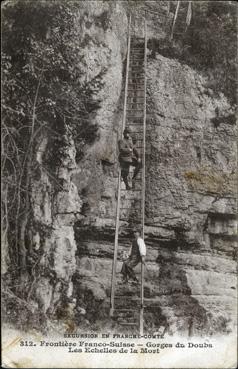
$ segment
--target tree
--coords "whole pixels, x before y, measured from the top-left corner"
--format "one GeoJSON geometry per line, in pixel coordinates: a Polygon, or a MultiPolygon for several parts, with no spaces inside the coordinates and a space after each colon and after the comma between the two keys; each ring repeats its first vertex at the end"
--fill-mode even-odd
{"type": "Polygon", "coordinates": [[[57,168],[60,164],[64,146],[66,145],[65,136],[70,133],[74,137],[78,161],[82,157],[85,144],[95,139],[97,135],[97,129],[90,121],[91,115],[100,107],[100,102],[93,97],[96,88],[100,88],[101,75],[95,77],[95,80],[88,83],[83,78],[85,67],[81,46],[85,41],[81,33],[78,23],[79,11],[77,2],[46,1],[36,2],[19,0],[13,3],[6,4],[3,10],[3,22],[2,27],[3,37],[2,78],[3,84],[2,107],[3,124],[2,135],[2,149],[3,201],[2,205],[3,217],[3,230],[7,236],[12,270],[17,270],[21,276],[30,273],[35,261],[32,252],[31,241],[28,235],[28,229],[33,226],[31,202],[31,190],[32,182],[37,175],[39,168],[48,172],[55,186],[60,186],[57,176],[57,168]],[[41,164],[37,163],[36,158],[37,149],[46,135],[48,139],[47,154],[41,164]]]}

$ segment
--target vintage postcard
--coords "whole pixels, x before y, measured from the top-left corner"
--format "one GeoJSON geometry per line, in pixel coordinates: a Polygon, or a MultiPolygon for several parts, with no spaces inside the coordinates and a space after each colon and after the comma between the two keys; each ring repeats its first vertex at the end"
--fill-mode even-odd
{"type": "Polygon", "coordinates": [[[237,5],[235,1],[76,0],[9,0],[2,3],[2,162],[2,229],[2,367],[10,368],[237,368],[237,142],[236,118],[237,54],[237,5]]]}

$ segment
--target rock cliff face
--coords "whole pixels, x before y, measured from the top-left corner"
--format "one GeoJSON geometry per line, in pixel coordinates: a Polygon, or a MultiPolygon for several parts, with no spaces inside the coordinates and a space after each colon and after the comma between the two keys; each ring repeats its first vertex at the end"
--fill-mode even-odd
{"type": "MultiPolygon", "coordinates": [[[[146,327],[148,331],[165,327],[170,335],[176,332],[192,335],[227,333],[234,329],[236,305],[236,261],[235,157],[236,147],[235,139],[234,110],[225,96],[207,88],[207,81],[205,76],[176,60],[167,58],[148,50],[148,67],[146,159],[146,216],[145,239],[148,247],[147,266],[145,273],[146,327]]],[[[34,217],[49,230],[49,235],[44,240],[46,255],[42,263],[48,265],[56,279],[53,285],[43,277],[36,291],[45,311],[51,306],[56,306],[64,288],[67,296],[75,296],[79,306],[86,310],[86,318],[94,329],[111,325],[108,316],[112,266],[118,166],[117,157],[117,141],[121,131],[123,91],[123,70],[126,52],[127,21],[126,12],[120,2],[109,12],[107,3],[84,2],[81,12],[81,26],[85,36],[91,36],[84,49],[86,78],[89,84],[99,72],[103,72],[100,88],[95,89],[95,99],[100,99],[101,104],[91,121],[98,127],[97,138],[93,144],[86,146],[83,158],[76,162],[75,140],[70,134],[66,134],[66,146],[62,163],[58,170],[61,187],[52,197],[52,185],[47,173],[42,172],[38,181],[34,183],[34,217]],[[95,17],[111,24],[105,31],[102,23],[95,22],[95,17]]],[[[131,240],[126,231],[126,224],[122,224],[120,242],[120,252],[129,248],[131,240]]],[[[127,296],[139,296],[139,287],[120,287],[127,296]]],[[[40,231],[34,235],[36,249],[42,241],[40,231]]],[[[38,162],[42,160],[40,152],[46,150],[47,142],[38,152],[38,162]]],[[[156,33],[151,29],[149,34],[155,37],[156,33]]],[[[118,273],[122,263],[118,261],[118,273]]]]}
{"type": "Polygon", "coordinates": [[[114,151],[117,140],[117,127],[119,118],[117,119],[117,108],[121,93],[123,60],[126,54],[126,39],[127,19],[125,10],[119,3],[114,5],[90,1],[81,4],[75,19],[74,27],[80,27],[81,31],[76,48],[80,49],[80,56],[82,63],[82,77],[87,88],[90,88],[93,92],[92,100],[101,101],[100,108],[91,117],[92,124],[97,128],[97,139],[94,145],[86,145],[83,157],[78,165],[76,145],[77,140],[72,133],[71,127],[65,126],[64,144],[60,151],[55,171],[56,175],[53,176],[41,166],[45,159],[52,143],[48,141],[47,135],[41,142],[36,155],[37,163],[41,168],[38,178],[33,180],[32,187],[32,207],[34,211],[33,217],[35,224],[33,235],[34,246],[35,250],[43,249],[43,255],[40,261],[41,268],[47,271],[36,283],[35,293],[38,304],[45,313],[53,313],[61,299],[67,297],[72,297],[73,287],[71,280],[76,268],[75,252],[80,245],[75,242],[74,224],[82,218],[89,206],[91,214],[97,215],[97,209],[103,190],[107,192],[110,186],[104,182],[103,165],[104,161],[113,163],[114,151]]]}
{"type": "MultiPolygon", "coordinates": [[[[145,294],[148,305],[158,304],[159,308],[153,311],[152,318],[148,316],[148,327],[153,326],[168,325],[168,331],[173,333],[179,330],[191,334],[222,332],[229,332],[235,319],[236,303],[236,284],[235,239],[236,235],[235,212],[235,153],[234,126],[226,123],[227,117],[234,114],[226,98],[222,95],[215,97],[213,91],[207,91],[205,79],[193,70],[175,61],[157,55],[155,59],[149,59],[148,70],[148,114],[146,196],[146,239],[148,247],[145,294]],[[214,124],[217,105],[220,111],[220,122],[218,126],[214,124]]],[[[113,251],[112,236],[109,230],[112,223],[104,219],[98,219],[92,232],[84,233],[85,240],[78,239],[78,253],[77,282],[75,286],[81,298],[90,291],[101,304],[110,296],[111,260],[113,251]],[[105,228],[96,227],[104,221],[105,228]]],[[[112,220],[115,213],[115,207],[106,205],[109,198],[105,199],[102,191],[100,203],[104,203],[112,220]]],[[[120,248],[125,249],[129,247],[130,239],[123,239],[120,248]]],[[[105,184],[109,182],[106,172],[103,179],[105,184]]],[[[81,303],[90,310],[85,298],[81,303]]],[[[110,201],[115,203],[115,191],[112,195],[110,201]]],[[[139,294],[138,290],[132,290],[130,294],[139,294]]],[[[119,262],[118,273],[121,266],[119,262]]]]}

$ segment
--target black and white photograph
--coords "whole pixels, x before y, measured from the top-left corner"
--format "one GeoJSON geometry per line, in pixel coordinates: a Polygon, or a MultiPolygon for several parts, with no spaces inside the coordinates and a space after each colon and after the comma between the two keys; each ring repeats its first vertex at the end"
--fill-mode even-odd
{"type": "Polygon", "coordinates": [[[234,1],[85,0],[6,0],[2,2],[1,38],[2,42],[1,190],[2,367],[9,368],[237,368],[237,40],[237,5],[234,1]]]}

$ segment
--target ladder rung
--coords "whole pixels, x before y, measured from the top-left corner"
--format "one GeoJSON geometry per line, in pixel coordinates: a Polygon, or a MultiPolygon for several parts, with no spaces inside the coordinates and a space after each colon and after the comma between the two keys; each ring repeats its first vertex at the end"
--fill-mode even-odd
{"type": "Polygon", "coordinates": [[[129,82],[128,80],[128,85],[133,85],[141,87],[145,85],[142,83],[137,82],[133,83],[135,82],[129,82]]]}
{"type": "Polygon", "coordinates": [[[161,306],[160,305],[152,306],[149,305],[144,307],[148,310],[150,309],[161,308],[161,306]]]}
{"type": "Polygon", "coordinates": [[[126,104],[128,105],[126,106],[131,105],[130,109],[133,109],[133,107],[138,107],[136,106],[140,107],[144,107],[144,103],[143,102],[139,103],[131,102],[126,104]]]}
{"type": "Polygon", "coordinates": [[[138,116],[139,114],[142,119],[143,117],[143,113],[142,112],[138,112],[138,114],[134,113],[134,114],[129,116],[128,114],[128,119],[138,118],[138,116]]]}
{"type": "MultiPolygon", "coordinates": [[[[145,110],[143,109],[127,109],[127,111],[130,110],[142,112],[145,110]]],[[[135,118],[137,117],[135,116],[134,116],[135,118]]],[[[140,112],[140,114],[141,114],[141,113],[140,112]]],[[[133,115],[132,116],[133,118],[133,115]]],[[[128,117],[129,119],[129,116],[128,117]]]]}
{"type": "Polygon", "coordinates": [[[131,42],[131,46],[136,49],[143,49],[145,48],[145,44],[144,42],[132,41],[131,42]]]}
{"type": "Polygon", "coordinates": [[[136,142],[141,141],[143,141],[143,134],[144,132],[143,131],[137,132],[139,131],[134,131],[131,129],[133,137],[134,138],[138,141],[136,142]]]}
{"type": "Polygon", "coordinates": [[[144,63],[140,63],[139,65],[137,64],[133,65],[135,64],[130,65],[130,68],[136,68],[134,67],[141,68],[144,66],[144,63]]]}
{"type": "Polygon", "coordinates": [[[127,110],[127,111],[130,110],[142,110],[143,112],[144,108],[143,109],[144,104],[142,103],[129,103],[126,105],[128,106],[127,110]],[[130,106],[127,105],[132,105],[130,106]],[[138,104],[138,108],[137,106],[138,104]]]}
{"type": "MultiPolygon", "coordinates": [[[[139,107],[143,106],[142,107],[145,105],[142,103],[129,103],[127,104],[128,108],[127,110],[132,109],[136,109],[134,110],[138,109],[141,110],[135,106],[141,106],[139,107]]],[[[141,109],[143,110],[145,109],[141,109]]]]}
{"type": "Polygon", "coordinates": [[[130,102],[126,104],[129,105],[133,107],[134,106],[141,106],[139,107],[143,106],[144,108],[144,102],[136,102],[138,103],[133,102],[130,102]]]}
{"type": "Polygon", "coordinates": [[[131,91],[137,91],[135,92],[141,91],[145,91],[142,89],[143,85],[142,84],[130,83],[129,82],[130,91],[132,87],[133,90],[131,91]]]}
{"type": "Polygon", "coordinates": [[[136,86],[140,85],[141,87],[145,85],[144,84],[145,80],[142,78],[134,78],[130,77],[128,81],[128,85],[136,85],[136,86]]]}
{"type": "Polygon", "coordinates": [[[132,324],[133,323],[137,325],[138,324],[137,320],[138,322],[138,317],[129,316],[131,317],[125,316],[126,317],[120,316],[116,316],[118,317],[115,317],[118,324],[123,325],[125,325],[125,322],[128,326],[128,324],[132,324]]]}
{"type": "MultiPolygon", "coordinates": [[[[144,69],[140,68],[140,70],[136,69],[138,70],[130,70],[129,73],[130,76],[134,75],[141,76],[139,77],[144,79],[144,75],[145,75],[144,69]]],[[[132,77],[128,77],[130,78],[132,77]]]]}
{"type": "Polygon", "coordinates": [[[143,126],[143,120],[142,118],[142,122],[136,122],[138,123],[134,122],[128,122],[128,125],[133,126],[143,126]]]}
{"type": "MultiPolygon", "coordinates": [[[[133,297],[133,294],[132,293],[127,295],[121,295],[117,294],[116,293],[114,297],[117,298],[124,298],[128,299],[128,297],[133,297]]],[[[131,300],[132,302],[132,299],[131,300]]]]}
{"type": "Polygon", "coordinates": [[[144,79],[144,76],[145,74],[143,69],[139,71],[138,70],[136,71],[130,71],[129,74],[129,76],[130,74],[129,79],[132,78],[137,78],[144,79]],[[133,77],[133,76],[137,76],[138,77],[133,77]]]}
{"type": "Polygon", "coordinates": [[[129,106],[129,105],[133,107],[138,107],[136,106],[141,107],[145,106],[144,105],[144,102],[140,101],[142,102],[127,102],[127,106],[129,106]]]}
{"type": "MultiPolygon", "coordinates": [[[[127,222],[129,222],[129,219],[131,219],[131,216],[126,216],[128,217],[120,218],[120,221],[127,222]]],[[[138,224],[139,222],[139,216],[138,218],[138,224]]],[[[135,223],[135,218],[133,220],[135,223]]]]}
{"type": "Polygon", "coordinates": [[[120,321],[129,322],[136,322],[136,321],[138,317],[136,316],[131,312],[120,312],[116,317],[118,318],[118,322],[120,319],[120,321]]]}
{"type": "Polygon", "coordinates": [[[133,118],[135,119],[141,117],[143,120],[143,113],[142,112],[138,112],[138,114],[134,113],[134,115],[130,115],[130,117],[127,113],[128,117],[126,118],[130,119],[134,119],[133,118]],[[141,114],[140,115],[140,116],[137,115],[141,114]]]}
{"type": "Polygon", "coordinates": [[[130,98],[128,99],[132,99],[135,103],[139,103],[135,101],[139,100],[142,100],[143,102],[144,98],[143,96],[135,96],[131,97],[133,96],[128,96],[127,99],[130,98]]]}
{"type": "MultiPolygon", "coordinates": [[[[141,118],[143,117],[143,113],[144,109],[140,109],[138,112],[139,113],[137,114],[132,112],[132,115],[129,116],[128,114],[128,118],[131,117],[129,118],[134,118],[132,117],[137,118],[141,118]],[[137,117],[138,114],[141,114],[140,115],[140,117],[137,117]],[[142,114],[142,117],[141,116],[142,114]]],[[[138,109],[135,109],[133,110],[137,112],[137,110],[138,109]]]]}
{"type": "MultiPolygon", "coordinates": [[[[140,96],[141,100],[137,102],[133,101],[135,100],[129,101],[128,100],[128,104],[144,104],[144,96],[140,96]]],[[[136,99],[136,97],[134,96],[129,96],[129,99],[136,99]]]]}
{"type": "Polygon", "coordinates": [[[120,323],[120,325],[129,326],[137,326],[140,324],[138,323],[130,323],[122,322],[124,323],[120,323]]]}
{"type": "Polygon", "coordinates": [[[131,203],[131,206],[129,207],[122,207],[119,209],[123,211],[124,210],[133,211],[131,212],[141,210],[141,204],[138,200],[138,202],[136,205],[135,203],[133,204],[134,199],[130,199],[132,200],[126,200],[126,201],[131,203]]]}
{"type": "Polygon", "coordinates": [[[134,93],[143,92],[145,93],[144,84],[145,83],[141,84],[143,83],[138,84],[140,83],[132,84],[134,83],[128,83],[128,91],[133,91],[134,93]]]}
{"type": "MultiPolygon", "coordinates": [[[[134,133],[139,134],[143,134],[144,131],[142,130],[140,131],[132,131],[133,134],[136,134],[134,133]]],[[[133,124],[132,123],[132,125],[133,125],[133,124]]],[[[139,139],[138,138],[138,140],[139,140],[139,139]]]]}
{"type": "MultiPolygon", "coordinates": [[[[130,198],[125,197],[121,199],[123,199],[129,201],[139,201],[139,198],[141,201],[141,197],[138,198],[138,199],[134,197],[128,197],[130,198]]],[[[130,194],[132,191],[129,192],[129,193],[130,194]]],[[[133,196],[133,193],[132,194],[133,196]]]]}
{"type": "Polygon", "coordinates": [[[122,207],[120,207],[120,210],[127,210],[131,211],[133,207],[133,210],[137,210],[137,211],[141,210],[141,205],[136,207],[133,205],[131,205],[133,206],[128,208],[122,207]]]}
{"type": "MultiPolygon", "coordinates": [[[[139,58],[134,56],[130,57],[132,58],[133,62],[136,61],[144,61],[144,56],[143,58],[139,58]]],[[[138,56],[138,55],[137,54],[137,56],[138,56]]]]}
{"type": "Polygon", "coordinates": [[[132,192],[137,191],[142,191],[139,189],[133,189],[129,190],[125,189],[121,189],[121,191],[125,192],[126,190],[126,192],[130,191],[134,191],[132,192]]]}
{"type": "Polygon", "coordinates": [[[129,199],[125,198],[121,199],[124,201],[124,200],[127,201],[134,201],[134,203],[139,203],[141,200],[140,196],[139,198],[133,198],[129,199]]]}
{"type": "MultiPolygon", "coordinates": [[[[135,317],[139,313],[139,309],[138,308],[132,309],[132,307],[130,307],[131,309],[126,310],[124,306],[124,310],[123,311],[123,306],[122,306],[120,311],[120,308],[118,309],[115,308],[116,311],[115,311],[118,317],[120,316],[120,317],[124,316],[126,317],[130,317],[130,318],[134,316],[135,317]]],[[[128,299],[128,304],[129,302],[132,299],[128,299]]]]}
{"type": "Polygon", "coordinates": [[[125,312],[129,311],[133,312],[137,312],[139,311],[135,309],[121,308],[115,308],[114,311],[125,311],[125,312]]]}
{"type": "Polygon", "coordinates": [[[143,125],[143,117],[136,117],[130,120],[128,120],[128,125],[132,124],[133,126],[133,124],[136,125],[143,125]]]}

